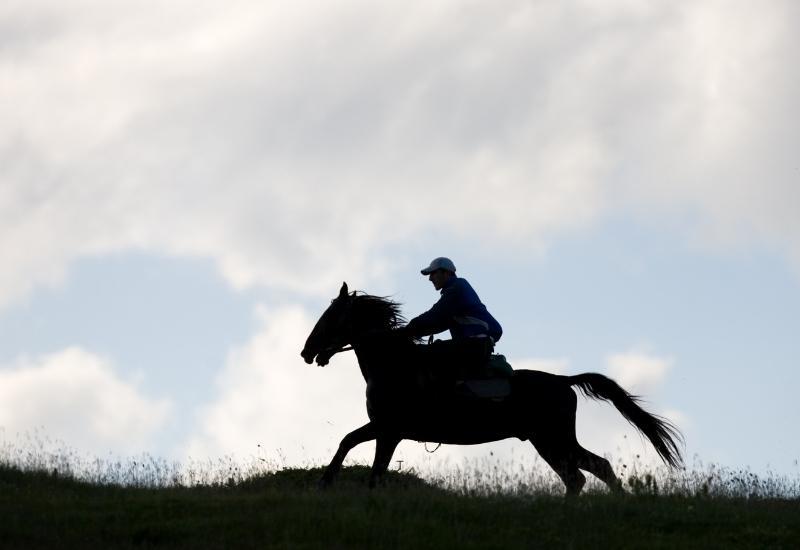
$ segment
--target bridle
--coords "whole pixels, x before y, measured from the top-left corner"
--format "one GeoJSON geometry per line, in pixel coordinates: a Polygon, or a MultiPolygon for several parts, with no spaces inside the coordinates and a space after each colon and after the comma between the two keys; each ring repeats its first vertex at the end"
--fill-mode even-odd
{"type": "Polygon", "coordinates": [[[330,347],[325,350],[324,349],[324,353],[329,354],[329,358],[330,357],[338,353],[354,350],[353,346],[351,345],[346,345],[341,347],[337,348],[330,347]]]}

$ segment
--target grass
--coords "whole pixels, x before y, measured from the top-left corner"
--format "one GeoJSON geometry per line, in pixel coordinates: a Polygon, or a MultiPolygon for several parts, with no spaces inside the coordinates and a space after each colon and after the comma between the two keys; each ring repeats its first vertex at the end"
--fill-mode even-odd
{"type": "Polygon", "coordinates": [[[196,548],[563,548],[795,548],[800,546],[800,501],[797,480],[712,467],[686,472],[653,471],[626,476],[627,497],[613,496],[594,483],[579,499],[564,499],[555,477],[542,470],[507,470],[486,462],[422,475],[416,471],[390,472],[383,487],[371,491],[366,486],[369,470],[362,465],[345,468],[337,485],[321,493],[316,487],[321,468],[278,469],[257,459],[242,467],[230,458],[181,466],[147,457],[125,460],[80,459],[67,453],[43,453],[42,448],[20,451],[6,447],[0,457],[0,548],[136,548],[159,547],[196,548]]]}

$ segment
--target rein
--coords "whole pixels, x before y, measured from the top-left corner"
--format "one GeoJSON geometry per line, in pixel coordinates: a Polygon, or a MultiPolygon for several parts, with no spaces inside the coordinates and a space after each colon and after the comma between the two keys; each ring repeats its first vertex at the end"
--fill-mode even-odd
{"type": "Polygon", "coordinates": [[[425,451],[429,453],[429,454],[433,454],[435,452],[441,447],[442,443],[440,441],[437,445],[433,450],[429,450],[427,446],[427,442],[423,442],[425,451]]]}
{"type": "Polygon", "coordinates": [[[326,360],[325,364],[336,354],[343,352],[352,350],[354,349],[352,345],[345,346],[335,347],[332,346],[326,349],[318,355],[323,356],[327,359],[326,360]]]}

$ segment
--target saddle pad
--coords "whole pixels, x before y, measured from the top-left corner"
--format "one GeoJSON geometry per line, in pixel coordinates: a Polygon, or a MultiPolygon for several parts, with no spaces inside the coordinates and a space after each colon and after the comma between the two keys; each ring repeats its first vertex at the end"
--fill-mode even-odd
{"type": "Polygon", "coordinates": [[[511,394],[511,387],[510,380],[506,378],[495,378],[493,379],[487,379],[465,380],[463,383],[464,387],[473,395],[478,398],[495,399],[500,400],[511,394]]]}
{"type": "Polygon", "coordinates": [[[513,376],[513,367],[509,364],[504,355],[500,354],[491,354],[487,366],[490,377],[509,377],[513,376]]]}

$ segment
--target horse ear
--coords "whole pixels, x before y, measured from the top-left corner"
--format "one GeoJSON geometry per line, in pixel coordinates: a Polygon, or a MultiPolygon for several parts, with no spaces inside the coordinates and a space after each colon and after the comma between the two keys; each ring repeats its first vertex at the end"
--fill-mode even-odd
{"type": "Polygon", "coordinates": [[[348,295],[348,287],[346,282],[343,282],[343,284],[340,290],[339,296],[342,297],[347,297],[348,295]]]}

